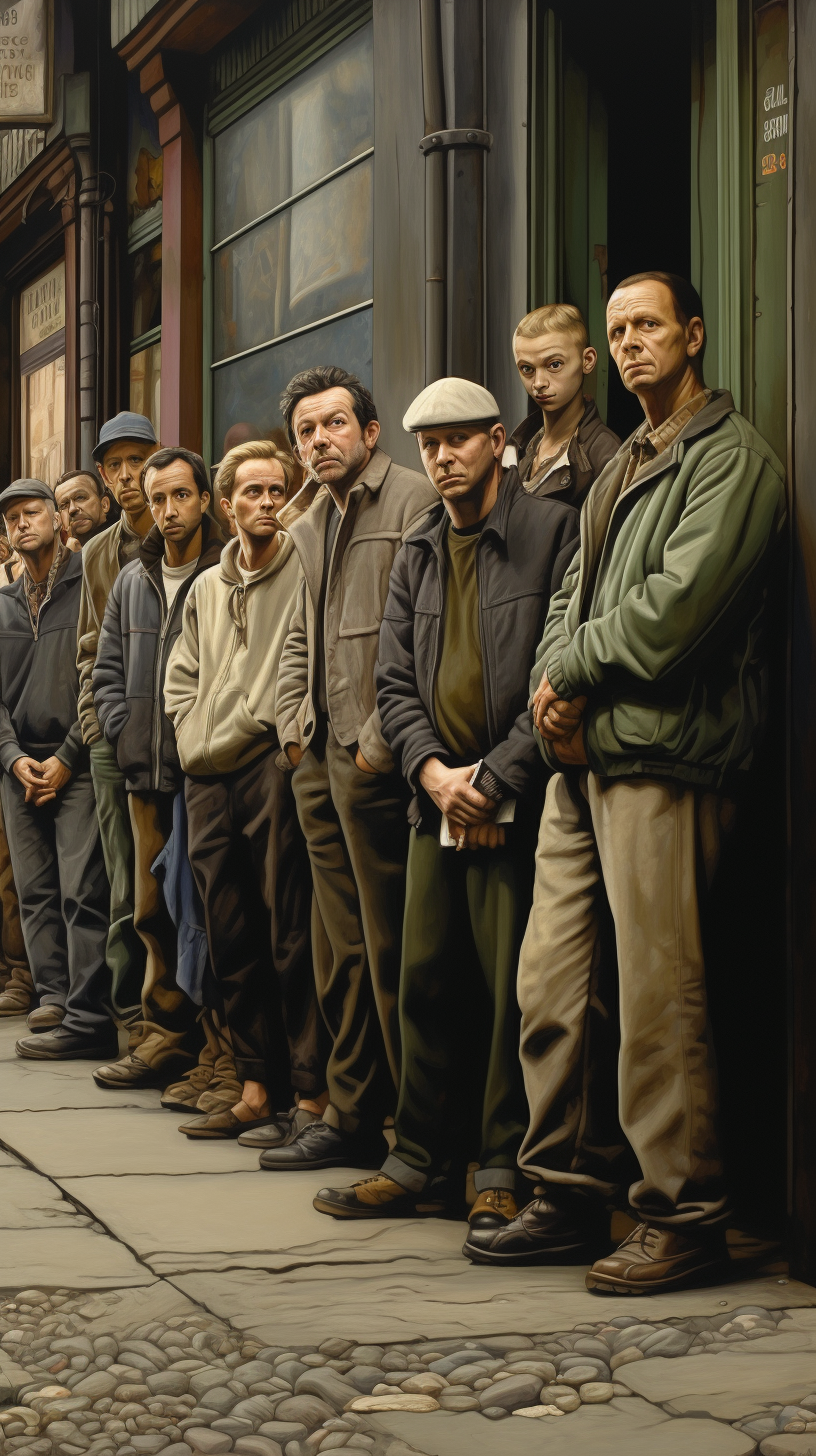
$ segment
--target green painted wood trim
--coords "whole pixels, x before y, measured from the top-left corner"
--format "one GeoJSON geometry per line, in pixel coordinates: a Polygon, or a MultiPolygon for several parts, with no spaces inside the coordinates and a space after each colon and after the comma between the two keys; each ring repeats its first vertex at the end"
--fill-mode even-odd
{"type": "Polygon", "coordinates": [[[713,386],[719,385],[718,223],[716,14],[708,0],[697,0],[692,13],[691,202],[691,280],[702,298],[707,337],[705,363],[706,381],[713,386]]]}
{"type": "Polygon", "coordinates": [[[602,418],[606,419],[608,394],[609,356],[606,327],[606,307],[608,291],[607,263],[608,221],[608,121],[605,103],[598,89],[591,86],[588,105],[587,195],[588,215],[587,256],[588,277],[586,318],[590,342],[597,351],[598,359],[594,377],[590,379],[590,387],[602,418]]]}
{"type": "Polygon", "coordinates": [[[215,136],[295,75],[372,19],[373,7],[372,0],[348,0],[334,9],[316,15],[211,104],[208,115],[209,134],[215,136]]]}
{"type": "Polygon", "coordinates": [[[718,0],[716,25],[717,131],[718,351],[718,386],[731,390],[737,409],[750,408],[750,383],[753,346],[752,269],[753,230],[750,199],[751,175],[751,64],[740,0],[718,0]]]}
{"type": "Polygon", "coordinates": [[[203,196],[203,219],[202,238],[203,260],[202,335],[202,355],[203,377],[202,400],[202,453],[207,466],[211,465],[214,457],[212,445],[213,415],[213,384],[211,367],[213,352],[213,265],[212,249],[214,234],[214,145],[207,128],[207,118],[205,114],[204,139],[202,166],[203,196]]]}
{"type": "Polygon", "coordinates": [[[532,26],[532,90],[529,119],[530,139],[530,253],[529,307],[532,309],[561,298],[561,246],[559,164],[561,150],[559,92],[559,26],[554,12],[537,0],[533,7],[532,26]]]}
{"type": "Polygon", "coordinates": [[[129,351],[131,356],[141,352],[161,341],[161,323],[132,340],[129,347],[129,351]]]}

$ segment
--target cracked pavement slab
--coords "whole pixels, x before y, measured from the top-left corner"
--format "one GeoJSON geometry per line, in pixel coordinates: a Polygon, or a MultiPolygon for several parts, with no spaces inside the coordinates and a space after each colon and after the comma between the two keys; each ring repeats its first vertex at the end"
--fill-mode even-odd
{"type": "Polygon", "coordinates": [[[636,1392],[562,1416],[534,1420],[508,1416],[497,1426],[474,1411],[385,1412],[369,1418],[402,1456],[408,1447],[435,1456],[567,1451],[603,1456],[741,1456],[757,1449],[754,1438],[730,1423],[771,1406],[799,1401],[816,1388],[816,1290],[788,1279],[780,1269],[712,1288],[651,1298],[602,1299],[585,1289],[583,1268],[477,1270],[461,1257],[464,1224],[438,1220],[334,1222],[313,1211],[310,1198],[327,1180],[327,1173],[275,1175],[259,1172],[255,1155],[233,1142],[187,1141],[176,1131],[183,1115],[162,1111],[156,1091],[120,1095],[94,1087],[91,1063],[31,1068],[13,1055],[20,1028],[6,1022],[0,1036],[0,1288],[84,1289],[86,1326],[102,1333],[203,1312],[230,1324],[236,1338],[264,1347],[315,1347],[331,1336],[369,1345],[567,1330],[624,1315],[645,1323],[722,1316],[750,1304],[792,1313],[776,1331],[718,1354],[642,1359],[611,1376],[636,1392]]]}

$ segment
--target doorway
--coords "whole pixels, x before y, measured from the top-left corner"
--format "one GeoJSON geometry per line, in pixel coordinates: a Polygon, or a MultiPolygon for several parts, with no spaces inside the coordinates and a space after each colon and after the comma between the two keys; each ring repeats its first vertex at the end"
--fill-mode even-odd
{"type": "MultiPolygon", "coordinates": [[[[561,258],[549,275],[558,296],[585,309],[593,345],[605,351],[602,304],[621,279],[649,268],[675,272],[694,281],[705,299],[710,346],[706,361],[707,383],[719,387],[716,300],[711,307],[701,264],[705,231],[707,277],[718,277],[716,156],[701,159],[701,136],[707,147],[716,131],[715,98],[709,94],[703,130],[700,75],[710,78],[715,65],[716,0],[679,0],[671,6],[631,0],[623,10],[602,0],[555,0],[554,53],[560,77],[560,176],[549,196],[558,198],[561,258]]],[[[721,1083],[723,1144],[738,1227],[754,1235],[778,1240],[784,1233],[786,1207],[787,1092],[786,921],[786,855],[784,722],[781,717],[769,732],[741,802],[735,831],[720,870],[706,916],[707,981],[721,1083]]],[[[773,125],[778,129],[784,74],[778,31],[784,35],[784,0],[757,5],[759,36],[755,52],[740,52],[740,84],[750,98],[760,74],[773,125]]],[[[644,419],[638,400],[624,390],[614,364],[599,370],[595,388],[599,410],[623,439],[644,419]]],[[[785,627],[784,583],[780,583],[780,607],[771,645],[771,691],[775,701],[784,702],[785,627]]],[[[754,318],[741,326],[741,343],[752,358],[754,318]]],[[[749,290],[766,278],[753,252],[749,290]]],[[[780,250],[778,217],[763,216],[766,232],[776,225],[774,261],[780,250]]],[[[739,135],[748,152],[754,148],[753,121],[739,135]]],[[[743,413],[753,412],[754,389],[743,391],[743,413]]],[[[769,427],[765,436],[779,449],[769,427]]]]}

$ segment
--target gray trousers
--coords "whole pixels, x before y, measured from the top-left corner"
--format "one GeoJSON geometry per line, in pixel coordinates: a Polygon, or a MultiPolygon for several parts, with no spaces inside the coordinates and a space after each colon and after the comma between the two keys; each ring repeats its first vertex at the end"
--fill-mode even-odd
{"type": "Polygon", "coordinates": [[[41,807],[25,802],[25,788],[11,772],[2,774],[0,794],[15,881],[17,885],[23,935],[39,1003],[65,1006],[64,1029],[80,1035],[115,1034],[109,1011],[111,976],[105,960],[110,896],[103,858],[92,780],[87,770],[71,778],[55,799],[41,807]]]}

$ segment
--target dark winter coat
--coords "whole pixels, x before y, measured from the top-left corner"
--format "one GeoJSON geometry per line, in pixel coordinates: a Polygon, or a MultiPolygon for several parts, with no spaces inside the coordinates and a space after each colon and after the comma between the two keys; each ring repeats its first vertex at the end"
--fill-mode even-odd
{"type": "MultiPolygon", "coordinates": [[[[620,446],[620,439],[602,420],[593,399],[585,396],[585,407],[583,417],[569,445],[567,463],[549,475],[531,493],[538,495],[554,496],[559,500],[580,509],[593,483],[620,446]]],[[[520,476],[524,476],[524,466],[529,450],[538,448],[535,442],[542,428],[541,411],[537,409],[523,420],[508,439],[507,446],[515,449],[520,476]]]]}
{"type": "MultiPolygon", "coordinates": [[[[529,674],[551,599],[578,544],[578,515],[572,508],[550,498],[539,498],[524,491],[515,468],[505,469],[496,502],[482,529],[476,549],[482,657],[490,749],[483,760],[510,796],[522,795],[539,768],[529,702],[529,674]]],[[[453,756],[441,736],[435,717],[435,684],[441,655],[445,605],[446,565],[444,542],[450,519],[441,501],[420,529],[405,542],[395,559],[380,634],[376,680],[382,732],[411,787],[416,790],[418,769],[432,755],[450,763],[453,756]]]]}
{"type": "Polygon", "coordinates": [[[79,681],[76,663],[76,643],[82,576],[81,554],[69,553],[59,567],[49,595],[40,607],[35,631],[32,626],[25,594],[24,573],[15,583],[0,590],[0,762],[8,773],[17,757],[30,756],[40,761],[56,755],[72,772],[85,765],[77,707],[79,681]]]}
{"type": "Polygon", "coordinates": [[[183,603],[194,580],[205,570],[217,564],[225,541],[216,523],[205,514],[202,521],[202,549],[194,572],[183,582],[168,613],[161,568],[166,543],[155,526],[141,544],[139,559],[124,567],[114,583],[104,615],[92,682],[95,709],[105,738],[116,747],[118,764],[126,778],[126,788],[138,792],[176,792],[183,779],[172,725],[164,712],[163,689],[168,659],[182,628],[183,603]]]}

